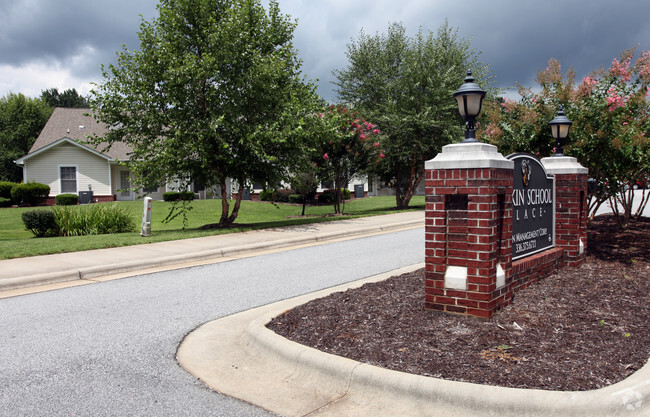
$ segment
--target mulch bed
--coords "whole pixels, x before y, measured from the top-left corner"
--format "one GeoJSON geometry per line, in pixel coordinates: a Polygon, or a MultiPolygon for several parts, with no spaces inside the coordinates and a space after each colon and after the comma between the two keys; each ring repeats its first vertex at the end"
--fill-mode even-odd
{"type": "Polygon", "coordinates": [[[424,272],[420,270],[309,302],[275,318],[267,327],[287,338],[322,351],[393,370],[451,380],[508,387],[569,391],[593,390],[618,382],[642,367],[650,355],[650,220],[646,218],[632,223],[626,232],[618,232],[613,217],[601,216],[594,220],[589,231],[588,256],[582,267],[566,269],[517,293],[514,302],[488,321],[424,311],[424,272]]]}

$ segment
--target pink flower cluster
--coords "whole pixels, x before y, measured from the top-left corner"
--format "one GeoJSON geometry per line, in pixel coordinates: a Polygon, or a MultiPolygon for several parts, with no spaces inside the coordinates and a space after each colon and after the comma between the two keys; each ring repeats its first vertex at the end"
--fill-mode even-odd
{"type": "Polygon", "coordinates": [[[613,59],[612,64],[609,70],[609,74],[616,77],[621,77],[623,81],[628,82],[630,81],[632,74],[629,68],[630,61],[631,57],[628,57],[625,61],[619,62],[617,58],[613,59]]]}
{"type": "Polygon", "coordinates": [[[608,91],[608,96],[606,99],[608,108],[610,112],[620,107],[626,106],[625,105],[628,97],[624,97],[619,95],[613,85],[608,91]]]}
{"type": "Polygon", "coordinates": [[[589,93],[600,83],[596,79],[590,76],[588,76],[583,78],[582,82],[579,88],[579,91],[584,95],[589,95],[589,93]]]}
{"type": "Polygon", "coordinates": [[[495,124],[493,123],[489,123],[485,130],[485,134],[490,138],[497,138],[502,134],[502,130],[495,124]]]}
{"type": "Polygon", "coordinates": [[[515,110],[517,106],[517,103],[513,100],[508,99],[504,99],[504,102],[501,103],[501,105],[505,110],[505,111],[509,113],[515,110]]]}

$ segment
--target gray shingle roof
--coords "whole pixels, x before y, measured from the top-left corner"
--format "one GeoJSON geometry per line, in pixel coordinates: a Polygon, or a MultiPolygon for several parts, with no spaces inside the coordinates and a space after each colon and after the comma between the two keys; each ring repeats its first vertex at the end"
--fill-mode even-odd
{"type": "Polygon", "coordinates": [[[30,150],[28,155],[33,153],[64,138],[68,138],[75,141],[81,141],[80,145],[100,152],[112,159],[124,160],[128,160],[131,152],[131,148],[122,142],[114,143],[110,150],[104,151],[106,144],[101,144],[96,147],[82,142],[95,135],[102,137],[108,130],[106,125],[97,121],[91,116],[87,116],[84,114],[91,114],[92,110],[87,108],[83,109],[69,108],[56,108],[35,142],[30,150]]]}

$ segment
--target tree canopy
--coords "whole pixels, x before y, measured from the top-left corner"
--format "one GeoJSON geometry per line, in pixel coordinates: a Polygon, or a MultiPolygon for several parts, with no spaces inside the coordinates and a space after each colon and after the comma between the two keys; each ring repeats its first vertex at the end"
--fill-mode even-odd
{"type": "Polygon", "coordinates": [[[74,88],[64,90],[61,94],[56,87],[41,91],[41,99],[47,103],[50,106],[54,108],[58,107],[67,108],[89,108],[89,103],[88,98],[80,95],[74,88]]]}
{"type": "Polygon", "coordinates": [[[409,37],[403,24],[391,24],[386,33],[369,36],[362,32],[357,39],[348,44],[347,56],[349,61],[348,68],[334,71],[338,95],[341,101],[350,105],[379,126],[384,137],[385,160],[377,166],[376,174],[383,180],[395,185],[397,208],[406,208],[424,174],[424,162],[434,157],[445,144],[456,142],[463,137],[462,123],[452,94],[462,83],[468,68],[472,68],[475,76],[485,89],[489,87],[488,68],[478,62],[478,53],[470,48],[470,41],[458,37],[457,31],[445,23],[436,33],[419,31],[415,37],[409,37]]]}
{"type": "Polygon", "coordinates": [[[11,93],[4,97],[0,98],[0,180],[15,182],[21,182],[23,174],[21,168],[14,163],[15,160],[27,154],[51,115],[52,109],[42,99],[27,98],[22,94],[11,93]]]}
{"type": "Polygon", "coordinates": [[[134,149],[129,165],[136,178],[135,185],[159,183],[173,177],[186,187],[193,179],[209,186],[220,185],[223,197],[219,226],[227,226],[235,221],[243,192],[238,193],[232,212],[226,196],[227,178],[235,179],[241,189],[252,180],[275,183],[291,169],[295,153],[302,152],[304,135],[294,134],[315,101],[314,87],[302,80],[299,60],[292,43],[295,24],[288,16],[281,14],[277,1],[271,1],[266,9],[256,0],[162,0],[158,6],[159,17],[151,22],[143,21],[139,32],[140,50],[123,50],[117,54],[118,63],[103,69],[104,81],[93,89],[91,103],[97,118],[110,126],[108,137],[94,141],[125,142],[134,149]]]}
{"type": "MultiPolygon", "coordinates": [[[[555,146],[548,123],[559,108],[563,107],[568,117],[573,121],[567,141],[564,145],[564,155],[575,156],[581,164],[589,169],[589,175],[594,181],[589,194],[589,206],[592,216],[604,201],[617,199],[619,204],[613,204],[614,208],[623,206],[622,227],[632,215],[633,187],[638,180],[647,181],[650,177],[650,105],[647,99],[650,89],[650,51],[643,51],[637,61],[633,62],[635,51],[631,49],[622,52],[620,56],[614,59],[609,68],[596,70],[576,84],[573,68],[562,74],[560,61],[550,59],[546,68],[537,74],[538,89],[519,87],[521,99],[517,101],[508,99],[486,102],[482,128],[477,131],[479,139],[498,145],[502,153],[515,152],[529,152],[543,157],[551,155],[555,146]]],[[[650,198],[650,194],[645,194],[638,215],[650,198]]]]}

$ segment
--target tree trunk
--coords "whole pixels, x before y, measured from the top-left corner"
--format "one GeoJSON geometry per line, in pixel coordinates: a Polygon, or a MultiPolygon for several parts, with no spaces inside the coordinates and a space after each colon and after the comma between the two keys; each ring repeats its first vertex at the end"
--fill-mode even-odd
{"type": "Polygon", "coordinates": [[[335,214],[340,214],[341,212],[341,196],[342,174],[337,173],[335,177],[334,186],[335,186],[334,201],[334,208],[335,214]]]}
{"type": "Polygon", "coordinates": [[[644,211],[650,200],[650,193],[649,191],[646,195],[646,190],[644,189],[642,193],[641,200],[641,201],[636,212],[633,216],[634,220],[639,220],[639,219],[644,211]]]}
{"type": "Polygon", "coordinates": [[[410,201],[424,175],[424,168],[423,166],[419,168],[416,166],[417,160],[417,154],[414,152],[411,163],[409,177],[404,191],[402,191],[401,181],[401,177],[398,173],[396,188],[396,203],[397,209],[402,209],[400,210],[408,209],[410,201]]]}
{"type": "Polygon", "coordinates": [[[240,177],[239,182],[239,188],[232,213],[227,220],[227,226],[232,225],[236,219],[240,208],[244,190],[245,179],[240,177]]]}
{"type": "Polygon", "coordinates": [[[226,185],[226,178],[222,176],[219,181],[219,185],[221,189],[221,200],[222,210],[219,222],[219,226],[224,226],[227,224],[229,211],[229,204],[227,196],[226,185]]]}

